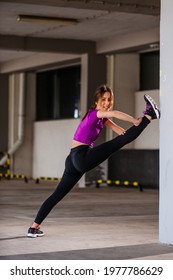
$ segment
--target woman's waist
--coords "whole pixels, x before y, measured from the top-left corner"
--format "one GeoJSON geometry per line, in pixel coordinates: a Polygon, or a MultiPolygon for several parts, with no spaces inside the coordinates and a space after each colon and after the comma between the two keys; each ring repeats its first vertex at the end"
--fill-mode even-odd
{"type": "Polygon", "coordinates": [[[72,152],[73,152],[84,149],[84,150],[90,148],[90,146],[88,144],[76,141],[77,140],[73,140],[71,151],[72,152]]]}
{"type": "Polygon", "coordinates": [[[75,140],[73,140],[72,145],[72,149],[80,146],[89,146],[89,144],[85,143],[75,140]]]}

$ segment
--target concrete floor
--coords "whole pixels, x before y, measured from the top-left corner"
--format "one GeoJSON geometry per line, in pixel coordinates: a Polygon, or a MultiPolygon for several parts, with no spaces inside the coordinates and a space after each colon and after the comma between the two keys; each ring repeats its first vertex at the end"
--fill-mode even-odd
{"type": "Polygon", "coordinates": [[[79,188],[75,187],[52,211],[43,223],[41,229],[45,232],[45,237],[35,238],[27,238],[27,231],[39,207],[45,198],[56,188],[56,182],[40,182],[40,184],[30,181],[27,183],[21,180],[9,180],[0,180],[0,190],[1,194],[0,201],[1,224],[0,239],[0,260],[25,260],[29,259],[36,260],[114,260],[132,259],[173,260],[173,245],[159,244],[158,219],[158,190],[145,189],[142,193],[137,189],[111,187],[93,188],[95,187],[79,188]]]}

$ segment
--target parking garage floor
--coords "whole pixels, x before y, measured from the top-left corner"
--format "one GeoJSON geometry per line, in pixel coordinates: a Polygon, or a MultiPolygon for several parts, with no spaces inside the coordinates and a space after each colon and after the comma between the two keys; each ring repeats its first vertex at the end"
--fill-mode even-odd
{"type": "Polygon", "coordinates": [[[173,260],[173,245],[163,244],[159,243],[158,217],[159,209],[159,194],[158,190],[144,189],[143,193],[138,190],[126,187],[100,187],[74,188],[52,211],[43,223],[41,228],[45,234],[43,237],[35,238],[27,238],[27,231],[32,222],[37,211],[42,202],[52,193],[56,186],[56,182],[41,182],[37,185],[33,180],[26,183],[21,180],[6,180],[4,179],[0,181],[0,214],[1,225],[0,238],[0,260],[25,260],[29,259],[36,260],[125,260],[123,259],[173,260]]]}

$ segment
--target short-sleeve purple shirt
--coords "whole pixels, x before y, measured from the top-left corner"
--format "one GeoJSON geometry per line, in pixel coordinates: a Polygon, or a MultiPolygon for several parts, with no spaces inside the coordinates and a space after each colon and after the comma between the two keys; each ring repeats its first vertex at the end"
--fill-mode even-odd
{"type": "Polygon", "coordinates": [[[103,128],[103,126],[107,118],[98,118],[97,115],[98,110],[94,109],[90,109],[87,114],[85,118],[82,120],[77,128],[73,139],[80,142],[84,143],[90,146],[93,146],[96,139],[97,139],[103,128]]]}

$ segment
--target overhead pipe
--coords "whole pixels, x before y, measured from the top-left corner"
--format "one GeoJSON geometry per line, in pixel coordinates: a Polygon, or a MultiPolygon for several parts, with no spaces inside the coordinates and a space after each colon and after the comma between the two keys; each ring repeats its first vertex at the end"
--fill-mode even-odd
{"type": "Polygon", "coordinates": [[[6,155],[0,160],[0,165],[4,165],[6,162],[8,158],[8,156],[10,156],[14,154],[16,152],[23,142],[24,134],[24,102],[25,84],[25,75],[24,73],[20,73],[19,76],[19,100],[18,117],[18,138],[16,142],[13,145],[8,151],[6,155]]]}

